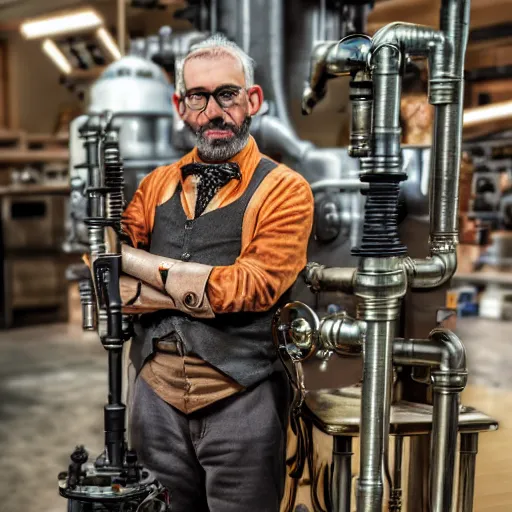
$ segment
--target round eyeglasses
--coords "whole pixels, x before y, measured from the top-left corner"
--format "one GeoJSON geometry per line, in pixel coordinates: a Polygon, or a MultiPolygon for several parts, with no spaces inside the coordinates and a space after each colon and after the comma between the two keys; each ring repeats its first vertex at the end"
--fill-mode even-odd
{"type": "Polygon", "coordinates": [[[206,109],[211,96],[213,96],[218,105],[223,109],[231,107],[237,104],[237,103],[242,87],[232,86],[221,86],[212,92],[200,91],[195,91],[186,93],[184,99],[186,106],[195,111],[202,111],[206,109]]]}

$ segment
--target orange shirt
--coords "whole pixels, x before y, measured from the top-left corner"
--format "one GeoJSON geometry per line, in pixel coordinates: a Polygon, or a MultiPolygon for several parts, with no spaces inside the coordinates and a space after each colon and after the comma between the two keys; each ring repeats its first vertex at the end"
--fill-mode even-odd
{"type": "MultiPolygon", "coordinates": [[[[298,274],[306,265],[308,240],[312,229],[314,201],[309,184],[301,175],[281,163],[266,176],[248,205],[243,221],[241,253],[233,265],[214,267],[209,278],[207,294],[214,313],[225,313],[241,311],[251,311],[255,312],[268,310],[295,281],[298,274]]],[[[196,147],[178,162],[157,169],[144,178],[123,215],[123,229],[130,238],[134,247],[148,249],[153,228],[156,207],[166,202],[173,196],[179,182],[182,186],[181,202],[187,218],[192,219],[194,215],[196,190],[194,175],[183,181],[180,168],[188,163],[200,161],[196,147]]],[[[233,180],[223,187],[209,204],[204,213],[229,204],[239,199],[246,189],[262,156],[252,136],[245,148],[230,161],[239,163],[242,177],[240,181],[233,180]]]]}
{"type": "MultiPolygon", "coordinates": [[[[214,313],[228,313],[242,311],[265,311],[274,305],[282,294],[292,285],[307,262],[307,248],[313,222],[314,200],[309,184],[301,175],[284,165],[280,164],[265,177],[251,199],[244,215],[240,255],[232,265],[213,267],[207,286],[207,295],[214,313]]],[[[242,390],[241,386],[205,362],[193,357],[157,353],[141,371],[141,375],[161,398],[182,411],[188,413],[242,390]]],[[[123,228],[135,248],[149,249],[156,208],[172,197],[179,183],[181,184],[181,204],[188,219],[194,216],[197,180],[193,175],[182,180],[181,167],[189,163],[201,161],[195,148],[178,162],[157,169],[144,178],[123,215],[123,228]]],[[[241,180],[232,180],[217,193],[203,213],[226,206],[240,198],[245,191],[262,156],[252,136],[245,148],[231,160],[240,166],[241,180]]]]}

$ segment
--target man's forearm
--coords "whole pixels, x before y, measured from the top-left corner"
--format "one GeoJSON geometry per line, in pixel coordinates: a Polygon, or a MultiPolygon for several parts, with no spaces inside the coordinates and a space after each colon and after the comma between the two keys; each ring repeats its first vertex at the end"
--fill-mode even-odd
{"type": "Polygon", "coordinates": [[[123,244],[122,251],[123,272],[147,284],[160,293],[164,293],[172,299],[176,309],[200,318],[211,318],[215,316],[210,305],[206,292],[208,279],[213,267],[196,263],[184,262],[177,260],[158,256],[123,244]]]}

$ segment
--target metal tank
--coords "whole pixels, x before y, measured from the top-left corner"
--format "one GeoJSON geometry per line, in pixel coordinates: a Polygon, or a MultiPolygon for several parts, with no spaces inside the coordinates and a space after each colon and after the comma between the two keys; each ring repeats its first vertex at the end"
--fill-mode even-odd
{"type": "Polygon", "coordinates": [[[138,56],[127,56],[111,64],[94,84],[91,89],[88,113],[73,120],[70,126],[70,155],[69,174],[72,191],[70,205],[71,221],[68,231],[69,235],[65,243],[65,249],[70,252],[82,252],[88,243],[86,227],[83,223],[86,202],[84,190],[89,184],[87,169],[82,166],[86,159],[85,149],[79,137],[79,131],[87,122],[94,123],[98,121],[101,114],[107,110],[112,112],[114,126],[119,132],[120,145],[125,167],[125,196],[131,198],[142,177],[160,165],[168,164],[180,158],[181,154],[172,144],[173,117],[172,95],[173,89],[168,78],[162,69],[151,61],[138,56]]]}

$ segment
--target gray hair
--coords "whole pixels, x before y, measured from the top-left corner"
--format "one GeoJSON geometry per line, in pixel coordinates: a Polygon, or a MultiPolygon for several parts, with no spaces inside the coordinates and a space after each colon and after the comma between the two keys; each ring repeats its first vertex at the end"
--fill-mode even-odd
{"type": "Polygon", "coordinates": [[[241,63],[244,73],[246,87],[251,87],[254,83],[254,60],[236,44],[228,39],[222,34],[213,34],[203,41],[193,45],[185,56],[176,60],[175,67],[175,88],[177,93],[182,96],[185,94],[186,90],[184,79],[184,66],[185,62],[197,53],[202,54],[210,54],[215,56],[229,54],[238,59],[241,63]]]}

